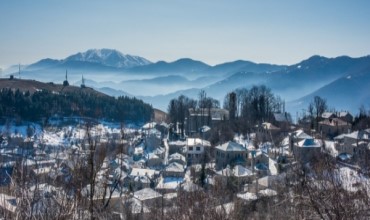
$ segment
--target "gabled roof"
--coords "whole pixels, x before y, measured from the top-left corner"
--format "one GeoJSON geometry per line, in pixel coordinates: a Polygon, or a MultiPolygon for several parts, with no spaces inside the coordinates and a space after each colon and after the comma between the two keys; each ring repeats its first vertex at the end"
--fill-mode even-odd
{"type": "Polygon", "coordinates": [[[182,174],[185,170],[182,164],[175,162],[171,162],[173,163],[168,164],[165,169],[166,172],[182,172],[182,174]]]}
{"type": "Polygon", "coordinates": [[[144,189],[134,192],[134,193],[133,197],[140,200],[141,201],[145,201],[145,200],[157,198],[162,196],[162,194],[150,188],[144,188],[144,189]]]}
{"type": "Polygon", "coordinates": [[[201,145],[205,147],[210,147],[211,145],[209,141],[203,140],[199,138],[187,138],[186,141],[186,145],[188,146],[192,146],[201,145]]]}
{"type": "Polygon", "coordinates": [[[146,129],[150,129],[154,128],[157,124],[156,122],[150,122],[146,124],[141,128],[146,129]]]}
{"type": "Polygon", "coordinates": [[[239,198],[246,201],[250,201],[257,200],[257,197],[255,193],[246,192],[244,193],[238,193],[237,196],[239,198]]]}
{"type": "Polygon", "coordinates": [[[284,113],[274,113],[273,116],[274,114],[274,119],[278,122],[288,122],[290,121],[290,117],[289,119],[288,114],[284,113]]]}
{"type": "Polygon", "coordinates": [[[302,130],[298,130],[294,132],[293,133],[294,137],[300,139],[307,139],[312,138],[311,136],[307,134],[302,130]]]}
{"type": "Polygon", "coordinates": [[[348,115],[352,117],[353,117],[350,113],[346,111],[343,111],[338,113],[338,117],[344,117],[348,115]]]}
{"type": "Polygon", "coordinates": [[[341,120],[343,119],[337,118],[332,118],[334,119],[329,120],[331,119],[326,119],[322,121],[321,121],[318,123],[322,125],[335,126],[343,126],[348,125],[348,122],[341,120]]]}
{"type": "Polygon", "coordinates": [[[266,122],[262,123],[262,125],[263,129],[268,130],[281,130],[279,128],[272,124],[267,122],[266,122]]]}
{"type": "Polygon", "coordinates": [[[330,112],[325,112],[320,116],[323,118],[327,119],[332,117],[336,117],[336,115],[334,113],[330,112]]]}
{"type": "Polygon", "coordinates": [[[321,143],[319,141],[312,138],[308,138],[310,139],[305,139],[299,142],[298,141],[298,146],[301,147],[320,147],[321,145],[321,143]]]}
{"type": "Polygon", "coordinates": [[[230,142],[227,142],[223,144],[216,147],[216,149],[218,149],[224,151],[229,151],[227,152],[234,151],[246,151],[246,148],[242,145],[232,141],[228,141],[230,142]]]}
{"type": "Polygon", "coordinates": [[[364,130],[365,131],[355,131],[349,134],[343,134],[333,138],[335,139],[336,140],[337,140],[345,138],[357,139],[368,140],[370,139],[370,133],[368,131],[364,130]]]}
{"type": "Polygon", "coordinates": [[[154,159],[160,159],[157,155],[153,153],[149,153],[147,157],[149,159],[147,160],[154,159]]]}
{"type": "Polygon", "coordinates": [[[184,182],[184,178],[180,177],[166,177],[164,178],[160,178],[160,179],[156,187],[156,189],[171,189],[173,190],[177,189],[180,185],[180,184],[184,182]]]}
{"type": "Polygon", "coordinates": [[[226,176],[230,176],[232,175],[238,177],[244,177],[253,175],[252,171],[240,165],[236,165],[232,170],[229,166],[224,169],[217,172],[218,175],[226,176]]]}
{"type": "Polygon", "coordinates": [[[131,172],[130,171],[130,176],[148,176],[149,178],[153,178],[157,173],[157,171],[150,169],[133,168],[131,172]]]}
{"type": "Polygon", "coordinates": [[[175,160],[180,160],[186,162],[186,160],[184,156],[178,153],[173,153],[175,154],[171,154],[168,159],[170,160],[168,161],[175,160]]]}

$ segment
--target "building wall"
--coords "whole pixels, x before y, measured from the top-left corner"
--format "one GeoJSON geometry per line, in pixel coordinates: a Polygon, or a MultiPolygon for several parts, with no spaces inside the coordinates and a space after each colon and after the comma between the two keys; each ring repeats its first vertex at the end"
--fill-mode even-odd
{"type": "Polygon", "coordinates": [[[344,125],[338,125],[336,126],[324,124],[320,124],[320,132],[321,132],[326,135],[333,136],[334,136],[347,133],[351,129],[351,125],[350,124],[344,125]]]}
{"type": "Polygon", "coordinates": [[[216,150],[216,169],[218,170],[224,168],[228,165],[237,165],[237,164],[245,166],[247,161],[248,156],[247,151],[233,151],[227,152],[217,149],[216,150]]]}
{"type": "Polygon", "coordinates": [[[321,147],[302,147],[295,145],[294,144],[293,151],[294,155],[297,161],[304,163],[310,162],[316,158],[319,158],[321,153],[321,147]]]}

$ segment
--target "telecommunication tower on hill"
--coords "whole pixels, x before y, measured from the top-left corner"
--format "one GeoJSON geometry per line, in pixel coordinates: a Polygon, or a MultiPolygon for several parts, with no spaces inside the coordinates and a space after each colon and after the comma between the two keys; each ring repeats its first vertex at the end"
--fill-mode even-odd
{"type": "Polygon", "coordinates": [[[66,69],[65,81],[64,79],[63,86],[69,86],[68,79],[68,74],[66,69]]]}
{"type": "Polygon", "coordinates": [[[83,76],[82,74],[82,79],[81,88],[85,88],[86,86],[85,85],[85,81],[83,76]]]}

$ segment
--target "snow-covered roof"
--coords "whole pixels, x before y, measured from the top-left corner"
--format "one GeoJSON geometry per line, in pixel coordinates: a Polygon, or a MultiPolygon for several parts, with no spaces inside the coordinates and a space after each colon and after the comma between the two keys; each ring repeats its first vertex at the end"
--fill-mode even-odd
{"type": "Polygon", "coordinates": [[[133,168],[130,173],[130,176],[148,176],[149,178],[153,178],[158,172],[156,170],[150,169],[133,168]]]}
{"type": "Polygon", "coordinates": [[[147,156],[148,160],[153,159],[160,159],[157,155],[153,153],[149,153],[147,156]]]}
{"type": "Polygon", "coordinates": [[[293,133],[294,137],[300,139],[306,139],[313,138],[309,135],[307,134],[302,130],[300,129],[294,132],[293,133]]]}
{"type": "Polygon", "coordinates": [[[156,122],[151,122],[146,124],[141,128],[146,129],[150,129],[154,128],[157,124],[156,122]]]}
{"type": "Polygon", "coordinates": [[[267,188],[268,189],[260,190],[258,193],[259,195],[267,197],[272,196],[276,196],[277,194],[278,193],[274,190],[267,188]]]}
{"type": "Polygon", "coordinates": [[[205,132],[207,132],[211,130],[212,129],[208,126],[205,125],[201,127],[200,130],[200,131],[204,133],[205,132]]]}
{"type": "Polygon", "coordinates": [[[252,201],[257,200],[257,195],[254,193],[246,192],[244,193],[238,193],[237,196],[239,198],[246,201],[252,201]]]}
{"type": "Polygon", "coordinates": [[[210,142],[199,138],[187,138],[186,141],[186,145],[188,146],[192,146],[201,145],[205,147],[209,147],[211,146],[210,142]]]}
{"type": "Polygon", "coordinates": [[[345,134],[339,135],[333,139],[338,140],[346,138],[357,139],[368,140],[370,139],[370,135],[368,131],[364,130],[366,131],[355,131],[349,134],[345,134]]]}
{"type": "Polygon", "coordinates": [[[331,112],[325,112],[323,113],[322,113],[321,117],[326,119],[337,116],[333,113],[331,112]]]}
{"type": "Polygon", "coordinates": [[[186,162],[186,159],[182,154],[176,153],[172,154],[168,157],[169,162],[170,161],[173,160],[180,160],[186,162]]]}
{"type": "Polygon", "coordinates": [[[223,144],[216,147],[216,149],[218,149],[224,151],[246,151],[246,148],[242,145],[232,141],[228,141],[230,142],[227,142],[223,144]]]}
{"type": "Polygon", "coordinates": [[[338,113],[338,117],[346,117],[348,115],[352,116],[349,112],[345,111],[340,112],[338,113]]]}
{"type": "Polygon", "coordinates": [[[275,113],[273,114],[276,121],[279,122],[289,122],[288,115],[284,113],[275,113]]]}
{"type": "Polygon", "coordinates": [[[242,177],[251,176],[253,175],[252,171],[240,165],[236,165],[232,170],[229,166],[224,169],[217,172],[215,172],[219,175],[226,176],[230,176],[232,175],[238,177],[242,177]]]}
{"type": "Polygon", "coordinates": [[[165,177],[160,179],[158,185],[157,183],[156,189],[173,189],[173,190],[177,189],[180,185],[180,184],[184,182],[184,178],[172,177],[165,177]]]}
{"type": "Polygon", "coordinates": [[[186,145],[186,141],[182,141],[178,140],[176,141],[172,141],[167,144],[171,145],[184,146],[186,145]]]}
{"type": "Polygon", "coordinates": [[[136,147],[134,150],[134,154],[143,154],[144,152],[144,151],[143,147],[139,146],[141,147],[136,147]]]}
{"type": "Polygon", "coordinates": [[[181,185],[182,189],[188,192],[192,192],[201,190],[201,187],[200,187],[192,182],[193,181],[187,181],[181,185]]]}
{"type": "Polygon", "coordinates": [[[272,124],[267,122],[266,122],[262,123],[262,125],[263,129],[270,130],[279,130],[279,128],[272,124]]]}
{"type": "Polygon", "coordinates": [[[141,201],[143,201],[160,197],[162,196],[162,194],[150,188],[144,188],[144,189],[134,192],[134,194],[133,196],[141,201]]]}
{"type": "Polygon", "coordinates": [[[165,171],[170,172],[179,172],[183,173],[185,170],[182,164],[176,162],[172,162],[166,166],[165,171]]]}
{"type": "Polygon", "coordinates": [[[352,158],[352,155],[351,155],[347,153],[342,153],[338,155],[339,159],[343,161],[344,161],[348,160],[352,158]]]}
{"type": "Polygon", "coordinates": [[[162,123],[161,121],[160,126],[166,127],[164,128],[169,128],[169,125],[167,123],[163,122],[162,123]]]}
{"type": "Polygon", "coordinates": [[[299,142],[298,141],[298,146],[301,147],[321,147],[321,142],[318,140],[311,138],[307,139],[305,139],[299,142]]]}

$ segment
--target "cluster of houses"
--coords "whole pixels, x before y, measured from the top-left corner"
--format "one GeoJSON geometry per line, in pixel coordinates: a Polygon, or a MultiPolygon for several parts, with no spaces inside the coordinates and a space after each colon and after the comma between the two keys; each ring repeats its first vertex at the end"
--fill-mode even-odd
{"type": "MultiPolygon", "coordinates": [[[[247,136],[237,135],[234,139],[224,143],[213,145],[203,136],[193,137],[189,135],[184,138],[169,139],[170,124],[151,122],[132,132],[130,138],[122,138],[122,133],[99,133],[99,140],[112,144],[111,138],[117,135],[115,146],[126,146],[126,151],[106,154],[96,172],[94,200],[110,199],[109,205],[113,212],[120,216],[129,203],[131,215],[149,213],[159,204],[169,209],[177,197],[179,191],[192,192],[204,189],[198,185],[196,180],[203,168],[207,169],[204,179],[206,187],[213,187],[217,184],[226,184],[229,178],[235,179],[237,183],[237,198],[243,201],[255,201],[261,196],[275,196],[274,185],[291,165],[298,162],[306,163],[320,157],[323,152],[329,152],[340,160],[348,163],[357,158],[362,158],[369,150],[369,140],[370,130],[356,131],[350,131],[353,118],[349,113],[324,113],[319,124],[319,130],[314,134],[309,130],[291,124],[291,119],[285,114],[277,113],[272,123],[264,123],[255,127],[254,133],[247,136]],[[273,140],[274,134],[280,134],[284,136],[283,140],[277,147],[273,140]],[[332,139],[317,138],[317,133],[336,134],[332,139]],[[259,135],[263,135],[268,139],[256,145],[256,140],[259,135]],[[105,194],[108,186],[110,195],[105,194]]],[[[0,186],[0,209],[14,214],[17,209],[16,196],[11,193],[14,186],[12,180],[17,161],[22,161],[22,165],[27,167],[27,171],[38,185],[37,190],[51,191],[56,195],[67,193],[61,183],[67,184],[74,178],[75,172],[82,160],[88,160],[89,149],[83,147],[84,139],[69,139],[67,134],[63,146],[50,146],[35,139],[31,140],[20,137],[1,137],[0,186]]],[[[188,134],[213,129],[216,124],[223,120],[228,120],[228,114],[226,110],[211,109],[203,112],[192,112],[187,122],[188,134]]],[[[83,185],[82,196],[91,199],[90,185],[83,185]]],[[[55,196],[56,203],[59,197],[55,196]]]]}

